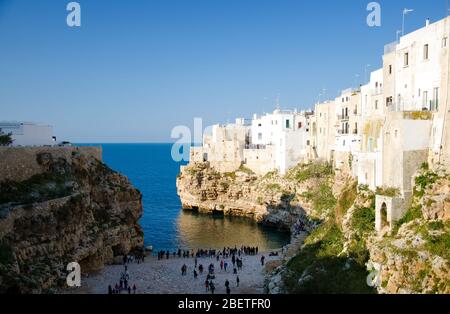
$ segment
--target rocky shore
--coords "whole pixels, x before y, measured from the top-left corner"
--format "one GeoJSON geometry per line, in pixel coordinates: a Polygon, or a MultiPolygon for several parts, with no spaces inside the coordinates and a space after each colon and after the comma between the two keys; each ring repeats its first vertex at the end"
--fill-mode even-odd
{"type": "MultiPolygon", "coordinates": [[[[450,293],[449,267],[450,201],[448,197],[449,177],[444,169],[429,170],[425,167],[417,173],[414,201],[404,218],[398,221],[392,234],[377,234],[374,228],[375,216],[375,193],[364,186],[360,186],[344,171],[336,171],[326,164],[315,163],[307,165],[299,165],[283,176],[272,172],[260,178],[244,167],[232,173],[218,173],[206,163],[193,163],[183,168],[177,179],[178,192],[184,208],[205,213],[220,213],[227,215],[244,216],[264,224],[290,230],[292,235],[291,244],[284,248],[281,258],[269,264],[265,284],[265,292],[272,293],[450,293]],[[376,281],[372,287],[367,284],[368,275],[373,275],[376,281]]],[[[376,194],[391,193],[389,189],[378,188],[376,194]]]]}
{"type": "Polygon", "coordinates": [[[142,214],[142,194],[130,184],[127,178],[107,167],[101,160],[101,150],[94,148],[8,148],[0,150],[0,157],[3,167],[0,179],[0,293],[48,293],[65,283],[67,274],[66,265],[71,262],[78,262],[83,273],[101,269],[104,265],[112,263],[114,256],[125,254],[143,246],[143,233],[138,221],[142,214]]]}

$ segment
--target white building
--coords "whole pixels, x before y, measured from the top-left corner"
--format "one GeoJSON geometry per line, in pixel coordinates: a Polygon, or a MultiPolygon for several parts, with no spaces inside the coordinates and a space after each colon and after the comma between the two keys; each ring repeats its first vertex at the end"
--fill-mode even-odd
{"type": "Polygon", "coordinates": [[[250,143],[244,152],[245,160],[246,165],[256,173],[265,173],[272,170],[277,170],[282,174],[299,163],[307,160],[310,153],[310,125],[309,116],[312,114],[308,112],[286,111],[278,109],[272,113],[261,116],[254,115],[251,127],[251,136],[250,143]]]}
{"type": "Polygon", "coordinates": [[[350,88],[341,92],[343,93],[335,99],[335,112],[337,115],[337,129],[334,147],[334,162],[337,169],[347,170],[356,175],[356,162],[353,162],[354,156],[358,152],[360,151],[361,139],[360,131],[361,101],[361,94],[359,89],[354,89],[350,88]]]}
{"type": "Polygon", "coordinates": [[[51,126],[25,122],[0,122],[0,132],[6,134],[12,133],[13,142],[12,146],[49,146],[54,145],[56,139],[53,135],[53,129],[51,126]]]}
{"type": "Polygon", "coordinates": [[[192,147],[190,153],[190,160],[193,162],[207,162],[219,172],[232,172],[238,169],[244,162],[244,148],[249,142],[249,137],[250,125],[246,124],[245,120],[239,117],[234,124],[221,125],[217,124],[212,126],[209,133],[203,134],[203,142],[202,147],[192,147]]]}
{"type": "Polygon", "coordinates": [[[361,144],[360,151],[357,155],[358,160],[357,167],[357,175],[358,183],[362,185],[367,185],[373,192],[377,187],[382,185],[382,152],[381,133],[383,125],[385,121],[386,107],[384,104],[383,83],[383,67],[371,73],[369,83],[361,87],[361,115],[360,119],[361,131],[361,144]]]}

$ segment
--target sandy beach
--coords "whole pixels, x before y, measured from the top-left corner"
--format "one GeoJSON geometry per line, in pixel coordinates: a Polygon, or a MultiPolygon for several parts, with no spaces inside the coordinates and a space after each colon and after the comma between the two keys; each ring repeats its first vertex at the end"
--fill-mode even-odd
{"type": "MultiPolygon", "coordinates": [[[[220,263],[215,258],[203,257],[197,259],[198,265],[203,264],[205,270],[195,279],[193,274],[194,266],[194,258],[170,257],[169,259],[159,260],[154,256],[150,256],[146,257],[145,262],[138,264],[135,262],[128,264],[129,282],[131,286],[136,285],[138,294],[206,294],[205,281],[207,274],[207,268],[209,264],[213,263],[215,267],[215,273],[216,277],[213,281],[216,287],[215,294],[226,294],[225,281],[229,279],[231,294],[258,294],[263,293],[265,267],[281,257],[277,256],[270,257],[266,252],[256,255],[243,255],[243,269],[237,273],[241,282],[237,288],[236,276],[233,272],[231,258],[224,259],[229,265],[226,271],[220,269],[220,263]],[[181,268],[184,263],[187,267],[187,275],[181,276],[181,268]],[[265,266],[262,267],[260,259],[263,254],[265,257],[265,266]]],[[[108,285],[114,286],[120,279],[120,275],[124,270],[124,265],[110,265],[98,272],[82,277],[82,287],[71,291],[68,293],[108,294],[108,285]]],[[[128,293],[124,291],[121,293],[128,293]]]]}

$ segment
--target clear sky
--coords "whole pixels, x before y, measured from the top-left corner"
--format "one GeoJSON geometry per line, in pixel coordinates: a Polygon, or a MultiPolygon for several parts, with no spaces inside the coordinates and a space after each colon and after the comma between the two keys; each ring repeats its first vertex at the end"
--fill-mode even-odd
{"type": "Polygon", "coordinates": [[[334,98],[340,90],[363,82],[366,64],[373,70],[382,66],[383,45],[396,39],[396,30],[401,29],[403,7],[414,9],[406,18],[406,32],[424,26],[427,16],[433,21],[446,17],[446,0],[378,0],[382,8],[382,26],[370,29],[366,23],[368,0],[134,0],[79,0],[82,14],[80,28],[69,28],[66,23],[68,0],[0,0],[0,120],[31,121],[52,124],[57,138],[78,142],[168,142],[173,127],[177,125],[192,126],[193,117],[202,117],[205,124],[232,122],[237,116],[250,117],[256,112],[260,113],[273,111],[277,94],[284,109],[308,109],[315,103],[324,88],[328,98],[334,98]]]}

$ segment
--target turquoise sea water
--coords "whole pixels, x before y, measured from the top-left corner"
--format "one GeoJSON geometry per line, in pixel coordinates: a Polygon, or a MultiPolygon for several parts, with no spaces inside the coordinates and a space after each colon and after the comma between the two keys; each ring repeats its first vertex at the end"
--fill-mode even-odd
{"type": "Polygon", "coordinates": [[[140,222],[143,228],[146,245],[153,245],[155,250],[174,250],[180,247],[185,248],[220,248],[224,246],[244,245],[259,246],[260,250],[267,250],[281,247],[289,242],[289,235],[270,228],[264,227],[245,219],[239,218],[215,217],[208,215],[201,215],[182,210],[180,201],[176,191],[176,177],[182,164],[173,161],[171,157],[171,144],[100,144],[103,148],[103,161],[113,169],[127,176],[135,187],[139,189],[143,195],[144,212],[140,222]]]}

